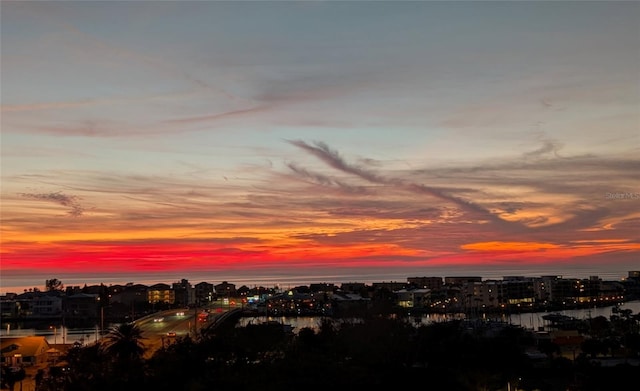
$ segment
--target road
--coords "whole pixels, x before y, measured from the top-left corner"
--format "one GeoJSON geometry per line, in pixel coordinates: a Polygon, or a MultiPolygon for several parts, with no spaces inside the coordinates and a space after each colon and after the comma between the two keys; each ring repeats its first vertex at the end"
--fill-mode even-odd
{"type": "Polygon", "coordinates": [[[200,329],[210,323],[216,315],[226,311],[226,309],[218,308],[209,308],[210,314],[209,319],[205,321],[198,320],[198,315],[204,309],[175,309],[157,312],[152,315],[136,320],[135,323],[142,331],[143,340],[146,350],[145,357],[149,357],[164,345],[171,343],[177,338],[189,335],[193,337],[199,333],[200,329]],[[175,336],[169,336],[169,332],[175,333],[175,336]]]}

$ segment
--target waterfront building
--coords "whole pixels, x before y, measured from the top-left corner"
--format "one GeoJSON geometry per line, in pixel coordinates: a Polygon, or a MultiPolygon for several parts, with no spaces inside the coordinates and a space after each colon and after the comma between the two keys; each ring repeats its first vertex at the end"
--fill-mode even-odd
{"type": "Polygon", "coordinates": [[[214,286],[216,295],[219,297],[226,297],[228,298],[235,295],[236,293],[236,285],[234,284],[226,282],[228,281],[223,281],[223,282],[214,286]]]}
{"type": "Polygon", "coordinates": [[[534,296],[535,296],[537,303],[547,303],[553,301],[552,290],[553,283],[558,280],[562,278],[561,276],[551,275],[546,276],[541,276],[540,278],[536,278],[533,283],[534,296]]]}
{"type": "MultiPolygon", "coordinates": [[[[605,281],[595,275],[582,279],[550,275],[538,277],[506,276],[501,280],[484,280],[476,276],[451,276],[442,278],[438,277],[408,277],[406,282],[375,282],[370,285],[359,282],[343,283],[339,289],[332,283],[321,283],[295,288],[296,294],[306,294],[313,298],[316,306],[325,306],[348,301],[346,294],[359,294],[361,298],[384,299],[388,304],[403,308],[428,307],[437,312],[458,312],[498,309],[517,311],[543,310],[607,305],[638,299],[640,291],[640,272],[630,270],[628,278],[614,281],[605,281]],[[422,291],[415,289],[427,289],[420,298],[415,295],[422,291]]],[[[0,297],[0,313],[3,319],[24,320],[73,319],[92,319],[104,317],[108,319],[130,319],[139,314],[170,306],[212,302],[217,297],[229,299],[240,298],[243,303],[263,303],[281,291],[276,288],[246,287],[236,290],[236,285],[225,281],[217,285],[207,282],[202,282],[193,287],[184,279],[172,286],[162,283],[149,286],[131,283],[124,285],[100,285],[41,291],[35,288],[20,294],[9,293],[0,297]]],[[[289,308],[297,313],[298,308],[289,308]]],[[[280,296],[283,302],[287,296],[280,296]]],[[[301,307],[306,311],[312,308],[301,307]]]]}
{"type": "Polygon", "coordinates": [[[339,316],[364,316],[371,307],[372,302],[370,298],[364,297],[358,293],[334,292],[331,297],[331,302],[328,307],[328,303],[323,303],[324,307],[324,311],[328,314],[339,316]]]}
{"type": "Polygon", "coordinates": [[[331,283],[313,283],[309,285],[309,289],[311,292],[318,293],[331,293],[336,291],[337,290],[337,286],[335,284],[331,283]]]}
{"type": "Polygon", "coordinates": [[[487,280],[480,282],[472,282],[462,285],[457,298],[459,303],[461,303],[465,310],[487,308],[493,308],[497,307],[503,303],[501,293],[501,287],[502,281],[496,280],[487,280]]]}
{"type": "Polygon", "coordinates": [[[444,285],[442,277],[407,277],[407,282],[412,286],[419,288],[434,290],[438,290],[442,289],[443,285],[444,285]]]}
{"type": "Polygon", "coordinates": [[[431,289],[415,288],[410,289],[402,289],[394,292],[396,296],[398,306],[402,308],[414,309],[421,309],[428,308],[431,303],[430,297],[431,293],[431,289]]]}
{"type": "Polygon", "coordinates": [[[174,303],[178,306],[189,306],[195,304],[196,300],[195,291],[192,286],[187,279],[183,279],[179,282],[172,283],[172,289],[174,293],[175,300],[174,303]]]}
{"type": "Polygon", "coordinates": [[[158,283],[153,285],[149,287],[147,291],[148,303],[155,304],[160,303],[171,304],[175,304],[175,291],[167,284],[162,283],[158,283]]]}
{"type": "Polygon", "coordinates": [[[213,283],[201,282],[195,285],[195,298],[196,304],[200,305],[210,303],[214,300],[215,289],[213,283]]]}
{"type": "Polygon", "coordinates": [[[79,318],[81,319],[86,318],[97,318],[100,306],[100,298],[98,294],[92,294],[79,293],[64,297],[64,311],[66,319],[79,318]]]}
{"type": "Polygon", "coordinates": [[[510,277],[512,278],[503,278],[502,282],[499,285],[500,293],[499,291],[499,296],[501,296],[501,302],[509,306],[529,306],[533,304],[535,300],[534,295],[533,278],[518,277],[518,278],[510,277]]]}
{"type": "Polygon", "coordinates": [[[392,282],[376,282],[372,283],[372,287],[374,291],[382,289],[385,289],[389,291],[395,291],[406,288],[408,284],[403,282],[396,282],[390,281],[392,282]]]}
{"type": "Polygon", "coordinates": [[[444,277],[444,283],[445,285],[454,286],[461,286],[467,283],[480,282],[482,281],[482,278],[477,276],[455,276],[453,277],[444,277]]]}
{"type": "Polygon", "coordinates": [[[350,282],[346,283],[342,283],[340,287],[341,292],[352,293],[361,293],[366,292],[368,288],[366,284],[361,282],[350,282]]]}
{"type": "Polygon", "coordinates": [[[63,300],[60,296],[52,294],[47,294],[50,292],[45,292],[42,296],[38,296],[32,299],[31,300],[30,312],[27,314],[35,318],[58,317],[62,314],[63,310],[63,300]]]}
{"type": "Polygon", "coordinates": [[[131,283],[126,285],[112,285],[107,288],[109,301],[103,305],[120,303],[126,307],[131,307],[148,302],[148,286],[140,284],[133,284],[131,283]]]}

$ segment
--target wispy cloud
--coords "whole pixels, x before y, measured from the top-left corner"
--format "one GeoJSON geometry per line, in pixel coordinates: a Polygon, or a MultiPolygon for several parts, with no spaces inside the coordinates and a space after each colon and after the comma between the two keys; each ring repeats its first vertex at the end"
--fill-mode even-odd
{"type": "Polygon", "coordinates": [[[75,217],[83,216],[84,210],[79,201],[79,197],[71,195],[67,195],[61,192],[53,192],[51,193],[20,193],[19,195],[25,198],[36,200],[52,202],[69,208],[68,215],[75,217]]]}
{"type": "Polygon", "coordinates": [[[562,144],[556,141],[551,140],[547,139],[548,140],[543,140],[543,145],[536,149],[532,151],[526,152],[523,154],[525,158],[534,158],[546,155],[552,153],[554,157],[559,157],[558,151],[562,148],[562,144]]]}
{"type": "Polygon", "coordinates": [[[258,106],[245,109],[232,110],[215,114],[200,116],[172,119],[166,121],[167,123],[176,124],[207,122],[233,117],[237,117],[249,114],[260,112],[266,110],[266,106],[258,106]]]}
{"type": "Polygon", "coordinates": [[[355,175],[374,183],[387,183],[389,181],[373,172],[362,167],[348,164],[339,154],[337,151],[333,150],[326,144],[322,142],[316,142],[314,146],[300,140],[288,140],[289,143],[312,154],[333,168],[341,171],[355,175]]]}
{"type": "Polygon", "coordinates": [[[59,102],[37,103],[30,104],[12,105],[3,105],[0,107],[0,111],[9,113],[12,112],[35,111],[46,110],[54,110],[74,108],[93,105],[100,103],[101,102],[91,99],[87,99],[82,101],[70,102],[59,102]]]}
{"type": "Polygon", "coordinates": [[[333,168],[343,172],[351,174],[376,184],[395,186],[414,193],[428,195],[454,204],[461,209],[482,219],[487,219],[494,222],[502,224],[507,224],[501,219],[479,205],[467,200],[446,193],[440,189],[430,186],[415,182],[385,177],[369,169],[359,166],[350,164],[343,159],[337,151],[333,150],[326,144],[322,142],[316,142],[314,146],[300,140],[288,141],[293,145],[302,149],[312,154],[333,168]]]}
{"type": "Polygon", "coordinates": [[[301,167],[294,163],[286,163],[286,166],[299,177],[305,178],[310,180],[314,183],[325,186],[336,186],[340,189],[350,193],[355,193],[362,194],[367,193],[367,189],[362,186],[357,186],[348,184],[345,182],[335,178],[315,172],[309,170],[301,167]]]}

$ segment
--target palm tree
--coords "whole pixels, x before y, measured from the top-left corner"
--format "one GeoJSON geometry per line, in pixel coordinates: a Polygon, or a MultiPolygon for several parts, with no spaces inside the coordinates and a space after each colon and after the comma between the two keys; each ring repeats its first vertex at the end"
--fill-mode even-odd
{"type": "Polygon", "coordinates": [[[142,330],[136,325],[132,323],[124,323],[112,328],[105,338],[102,346],[103,350],[111,359],[109,380],[113,390],[125,387],[127,389],[138,389],[143,388],[146,376],[144,355],[145,351],[145,347],[142,341],[145,339],[142,335],[142,330]]]}
{"type": "Polygon", "coordinates": [[[105,337],[104,348],[105,352],[111,356],[116,360],[121,361],[137,361],[143,358],[145,347],[142,341],[146,338],[142,336],[142,330],[136,325],[132,323],[124,323],[117,326],[113,327],[105,337]]]}

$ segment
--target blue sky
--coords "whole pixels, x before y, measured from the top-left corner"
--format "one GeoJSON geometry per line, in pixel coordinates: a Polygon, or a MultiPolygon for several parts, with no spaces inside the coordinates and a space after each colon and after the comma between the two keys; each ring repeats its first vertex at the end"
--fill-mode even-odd
{"type": "Polygon", "coordinates": [[[637,265],[639,247],[640,157],[640,5],[636,2],[367,2],[363,1],[293,2],[135,1],[129,2],[4,2],[1,11],[3,285],[35,270],[47,275],[64,270],[115,277],[119,272],[246,271],[277,276],[295,265],[309,275],[342,268],[355,278],[354,270],[376,267],[391,273],[429,274],[429,267],[468,264],[536,271],[536,266],[626,271],[637,265]],[[87,258],[101,259],[98,270],[87,258]]]}

